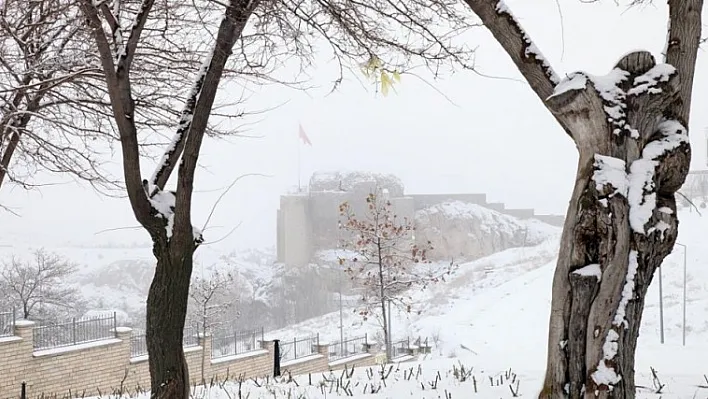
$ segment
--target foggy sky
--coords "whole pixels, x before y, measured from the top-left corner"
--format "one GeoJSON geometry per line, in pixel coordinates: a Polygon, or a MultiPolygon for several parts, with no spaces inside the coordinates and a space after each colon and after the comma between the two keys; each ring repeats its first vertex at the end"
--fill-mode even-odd
{"type": "MultiPolygon", "coordinates": [[[[304,185],[314,170],[355,169],[394,173],[402,179],[408,193],[486,192],[490,201],[504,202],[509,207],[535,208],[539,212],[564,214],[570,194],[577,158],[575,147],[519,74],[507,56],[486,30],[480,29],[471,37],[479,47],[476,58],[479,71],[506,79],[485,78],[466,70],[434,80],[421,71],[428,84],[407,74],[388,98],[376,93],[373,85],[350,73],[339,90],[327,96],[336,73],[325,56],[311,74],[319,88],[306,93],[277,86],[255,87],[246,107],[251,110],[279,107],[251,120],[246,133],[260,138],[233,138],[226,141],[204,140],[197,177],[193,220],[200,228],[219,192],[241,174],[256,173],[272,176],[243,178],[222,200],[205,235],[208,241],[218,239],[241,222],[235,233],[213,246],[225,249],[275,245],[275,216],[280,194],[297,186],[298,122],[302,124],[314,146],[301,148],[301,174],[304,185]],[[432,83],[441,93],[429,88],[432,83]]],[[[563,35],[556,1],[508,1],[509,6],[557,72],[563,76],[578,69],[600,75],[607,73],[624,53],[645,48],[659,58],[666,39],[666,4],[626,10],[610,1],[586,4],[574,1],[562,2],[563,35]]],[[[95,235],[100,230],[137,226],[127,199],[104,198],[85,185],[68,183],[29,192],[6,184],[0,193],[0,201],[21,214],[19,218],[0,211],[0,246],[24,241],[51,247],[72,243],[147,242],[150,238],[139,228],[95,235]]],[[[699,54],[690,131],[694,148],[693,169],[705,169],[705,132],[708,116],[696,111],[708,107],[708,64],[704,51],[699,54]]],[[[44,181],[70,182],[69,177],[47,176],[44,181]]],[[[148,176],[155,163],[146,160],[141,167],[148,176]]]]}

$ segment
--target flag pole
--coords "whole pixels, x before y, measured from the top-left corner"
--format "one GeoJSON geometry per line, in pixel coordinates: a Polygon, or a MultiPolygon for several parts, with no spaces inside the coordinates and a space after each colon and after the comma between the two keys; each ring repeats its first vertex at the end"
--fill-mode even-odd
{"type": "Polygon", "coordinates": [[[298,136],[297,142],[298,140],[297,147],[297,169],[298,189],[298,193],[302,192],[301,191],[301,140],[298,136]]]}

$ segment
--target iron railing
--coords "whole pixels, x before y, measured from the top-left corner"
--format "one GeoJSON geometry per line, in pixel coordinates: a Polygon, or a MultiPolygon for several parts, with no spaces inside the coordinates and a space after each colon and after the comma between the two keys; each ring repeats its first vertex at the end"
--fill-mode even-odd
{"type": "Polygon", "coordinates": [[[137,357],[147,355],[147,349],[146,338],[145,334],[136,334],[131,336],[130,342],[131,346],[131,357],[137,357]]]}
{"type": "Polygon", "coordinates": [[[402,340],[396,341],[391,343],[391,358],[394,359],[411,354],[410,353],[410,340],[411,339],[407,338],[402,340]]]}
{"type": "Polygon", "coordinates": [[[0,337],[10,337],[15,335],[15,309],[9,312],[0,312],[0,337]]]}
{"type": "Polygon", "coordinates": [[[33,349],[38,350],[69,346],[85,343],[109,339],[116,337],[116,313],[111,316],[82,319],[74,319],[70,322],[66,323],[38,326],[33,329],[33,349]]]}
{"type": "Polygon", "coordinates": [[[280,360],[283,362],[303,358],[318,353],[317,348],[319,345],[319,333],[314,336],[299,339],[295,338],[290,341],[280,341],[280,360]]]}
{"type": "Polygon", "coordinates": [[[15,310],[8,312],[0,312],[0,337],[14,336],[15,316],[15,310]]]}
{"type": "Polygon", "coordinates": [[[229,328],[223,328],[216,331],[212,334],[212,350],[211,357],[214,359],[241,354],[261,349],[259,342],[264,342],[264,330],[262,327],[258,329],[235,331],[229,328]]]}
{"type": "Polygon", "coordinates": [[[329,361],[334,361],[359,354],[368,353],[368,341],[367,334],[363,336],[349,339],[342,341],[335,342],[329,345],[328,354],[329,352],[329,361]]]}
{"type": "Polygon", "coordinates": [[[184,328],[183,335],[183,347],[194,347],[199,345],[199,328],[198,324],[193,326],[188,326],[184,328]]]}
{"type": "MultiPolygon", "coordinates": [[[[148,354],[145,333],[140,333],[138,334],[133,334],[130,339],[131,349],[131,357],[136,357],[143,356],[148,354]]],[[[186,326],[183,333],[183,347],[194,347],[199,345],[199,327],[195,325],[196,326],[186,326]]]]}

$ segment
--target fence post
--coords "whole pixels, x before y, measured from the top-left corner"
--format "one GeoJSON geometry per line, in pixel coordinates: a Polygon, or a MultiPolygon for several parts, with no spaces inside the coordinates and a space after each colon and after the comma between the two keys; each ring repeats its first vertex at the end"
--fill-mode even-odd
{"type": "Polygon", "coordinates": [[[238,354],[237,345],[237,341],[238,341],[237,337],[237,333],[234,328],[234,334],[233,332],[234,340],[234,355],[238,354]]]}
{"type": "Polygon", "coordinates": [[[279,341],[280,340],[277,339],[273,340],[274,355],[273,364],[273,373],[274,377],[278,377],[281,375],[280,364],[280,348],[279,341]]]}
{"type": "Polygon", "coordinates": [[[21,399],[26,399],[26,382],[22,382],[21,385],[21,399]]]}
{"type": "Polygon", "coordinates": [[[77,344],[76,339],[76,319],[74,318],[72,318],[72,340],[74,345],[76,345],[77,344]]]}
{"type": "Polygon", "coordinates": [[[294,338],[293,341],[294,358],[295,359],[297,359],[297,348],[296,346],[297,342],[297,338],[294,338]]]}
{"type": "Polygon", "coordinates": [[[116,312],[113,312],[113,330],[116,337],[118,336],[117,327],[117,317],[116,312]]]}
{"type": "Polygon", "coordinates": [[[319,347],[320,340],[319,339],[319,331],[316,336],[317,342],[316,342],[319,347]]]}
{"type": "Polygon", "coordinates": [[[365,344],[368,348],[368,333],[365,333],[365,344]]]}

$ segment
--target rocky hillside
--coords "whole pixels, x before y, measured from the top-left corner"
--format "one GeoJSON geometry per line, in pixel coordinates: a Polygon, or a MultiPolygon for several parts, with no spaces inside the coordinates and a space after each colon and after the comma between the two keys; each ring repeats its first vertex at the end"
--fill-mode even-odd
{"type": "Polygon", "coordinates": [[[475,204],[456,201],[452,201],[434,205],[416,212],[416,240],[420,244],[430,241],[434,249],[430,255],[435,259],[473,260],[511,248],[537,245],[555,234],[559,233],[560,229],[533,219],[527,220],[521,220],[475,204]]]}

